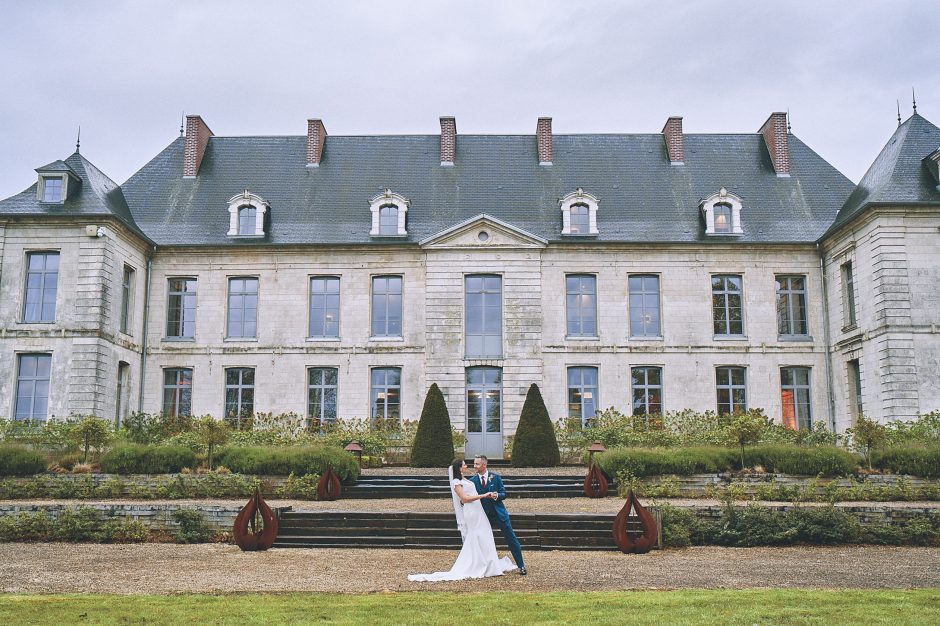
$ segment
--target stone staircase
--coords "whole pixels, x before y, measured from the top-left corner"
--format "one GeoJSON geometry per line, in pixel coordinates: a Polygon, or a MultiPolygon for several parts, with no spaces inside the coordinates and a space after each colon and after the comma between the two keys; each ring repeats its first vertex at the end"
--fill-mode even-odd
{"type": "MultiPolygon", "coordinates": [[[[373,475],[363,474],[355,485],[343,486],[341,499],[413,498],[447,498],[449,494],[448,478],[439,474],[391,475],[373,475]]],[[[551,498],[584,497],[583,486],[584,476],[541,474],[502,476],[505,488],[510,498],[551,498]]],[[[616,487],[612,485],[610,493],[616,493],[616,487]]]]}
{"type": "MultiPolygon", "coordinates": [[[[386,548],[460,549],[462,543],[452,513],[354,512],[330,512],[296,511],[280,509],[279,513],[280,527],[275,547],[386,548]]],[[[542,514],[512,514],[512,524],[524,550],[617,550],[612,533],[614,514],[542,514]]],[[[508,549],[497,529],[494,533],[499,550],[508,549]]]]}

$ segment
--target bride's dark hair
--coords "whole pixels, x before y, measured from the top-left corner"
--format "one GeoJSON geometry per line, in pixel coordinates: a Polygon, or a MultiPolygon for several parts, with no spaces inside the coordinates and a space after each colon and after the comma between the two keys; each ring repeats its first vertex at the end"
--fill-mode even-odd
{"type": "Polygon", "coordinates": [[[462,478],[461,468],[464,462],[464,459],[454,459],[450,466],[452,471],[453,477],[458,479],[462,478]]]}

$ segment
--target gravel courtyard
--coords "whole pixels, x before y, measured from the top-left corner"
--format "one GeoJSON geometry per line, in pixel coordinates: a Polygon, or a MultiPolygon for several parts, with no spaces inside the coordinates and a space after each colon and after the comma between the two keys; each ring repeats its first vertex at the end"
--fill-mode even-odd
{"type": "Polygon", "coordinates": [[[183,546],[164,544],[108,545],[47,543],[39,544],[0,544],[0,559],[4,563],[0,583],[1,592],[55,593],[86,592],[127,594],[197,592],[275,592],[279,591],[358,592],[432,590],[482,591],[495,590],[529,591],[787,587],[830,588],[899,588],[940,587],[940,548],[882,547],[843,547],[735,548],[699,547],[637,555],[603,552],[528,552],[525,556],[530,575],[524,578],[513,573],[502,577],[456,583],[409,583],[406,574],[450,569],[456,550],[279,549],[258,553],[243,553],[234,545],[210,544],[183,546]]]}

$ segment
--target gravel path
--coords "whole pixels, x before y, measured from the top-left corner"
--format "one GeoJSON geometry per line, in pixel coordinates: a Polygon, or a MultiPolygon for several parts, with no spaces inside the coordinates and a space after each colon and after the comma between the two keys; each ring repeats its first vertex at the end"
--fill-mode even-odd
{"type": "Polygon", "coordinates": [[[456,555],[456,550],[276,549],[248,554],[231,545],[213,544],[182,546],[164,544],[106,545],[44,543],[40,544],[0,544],[0,588],[3,592],[56,593],[86,592],[127,594],[196,592],[299,591],[324,592],[372,592],[388,590],[522,591],[785,587],[834,588],[895,588],[940,587],[940,548],[859,547],[817,548],[806,547],[741,549],[708,547],[658,551],[645,555],[625,555],[617,553],[531,552],[525,555],[530,575],[524,578],[514,574],[467,583],[409,583],[407,573],[449,569],[456,555]]]}

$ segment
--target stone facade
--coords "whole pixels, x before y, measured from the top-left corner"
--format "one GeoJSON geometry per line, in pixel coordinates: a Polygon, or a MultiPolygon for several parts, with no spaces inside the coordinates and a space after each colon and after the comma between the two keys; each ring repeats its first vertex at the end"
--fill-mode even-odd
{"type": "MultiPolygon", "coordinates": [[[[169,198],[160,228],[175,222],[179,241],[154,243],[156,223],[133,224],[134,205],[123,215],[112,191],[101,195],[118,208],[111,214],[84,214],[79,207],[18,209],[27,201],[16,197],[0,203],[0,417],[15,417],[18,354],[52,354],[47,419],[79,413],[117,419],[131,411],[161,412],[166,368],[192,369],[191,413],[224,415],[226,368],[254,369],[254,411],[308,413],[307,369],[325,367],[338,370],[336,413],[340,420],[372,416],[371,369],[381,367],[401,368],[401,418],[417,420],[428,385],[437,382],[445,396],[454,426],[464,430],[468,420],[468,368],[488,367],[500,369],[500,439],[513,434],[529,384],[538,382],[553,420],[569,415],[568,367],[591,367],[598,372],[595,406],[632,411],[632,367],[662,368],[662,410],[716,410],[716,367],[744,367],[747,407],[759,407],[778,420],[782,417],[781,368],[807,368],[812,421],[843,431],[861,411],[880,420],[907,419],[940,407],[940,202],[876,204],[839,221],[823,236],[765,237],[775,217],[727,179],[735,194],[734,229],[715,239],[698,205],[677,200],[701,234],[678,222],[676,239],[642,241],[623,235],[611,238],[610,204],[598,193],[586,237],[566,237],[557,198],[541,201],[557,224],[551,238],[528,230],[524,211],[518,223],[484,213],[468,220],[440,220],[449,227],[429,236],[413,236],[427,201],[403,184],[394,188],[412,199],[406,234],[393,241],[367,240],[371,221],[368,195],[362,194],[353,234],[330,243],[276,243],[287,209],[272,190],[251,189],[272,206],[253,239],[198,243],[202,218],[181,208],[221,175],[210,129],[199,117],[190,120],[177,178],[186,178],[190,196],[169,198]],[[466,282],[470,275],[499,276],[501,354],[467,355],[466,282]],[[54,322],[25,323],[26,255],[36,250],[60,253],[54,322]],[[629,277],[636,273],[658,277],[661,337],[631,337],[629,277]],[[385,274],[402,277],[401,337],[372,337],[372,280],[385,274]],[[718,274],[742,277],[743,333],[729,337],[715,335],[711,279],[718,274]],[[318,275],[340,279],[339,337],[310,337],[310,281],[318,275]],[[566,276],[591,275],[596,286],[596,336],[567,336],[566,276]],[[247,276],[258,280],[257,331],[252,338],[227,337],[229,279],[247,276]],[[806,333],[793,337],[779,334],[776,278],[795,275],[805,279],[806,333]],[[191,338],[167,337],[169,279],[196,279],[195,331],[191,338]],[[854,295],[854,317],[845,307],[854,295]],[[127,328],[120,326],[127,305],[127,328]]],[[[783,115],[775,113],[757,136],[765,143],[758,184],[795,206],[804,200],[785,195],[805,174],[793,157],[783,115]]],[[[684,144],[680,118],[670,118],[661,154],[641,158],[663,160],[675,187],[661,193],[679,196],[701,151],[701,143],[684,144]]],[[[543,118],[531,143],[536,175],[546,186],[563,171],[570,149],[552,151],[551,119],[543,118]]],[[[331,147],[321,120],[311,120],[307,153],[296,154],[304,177],[329,176],[331,147]]],[[[448,176],[454,177],[480,157],[463,153],[453,118],[442,118],[442,159],[448,176]]],[[[231,235],[239,207],[225,199],[243,191],[227,182],[219,190],[217,231],[231,235]]],[[[707,184],[700,198],[712,197],[725,186],[707,184]]],[[[82,193],[101,186],[89,176],[82,193]]],[[[76,154],[62,165],[86,163],[76,154]]]]}

